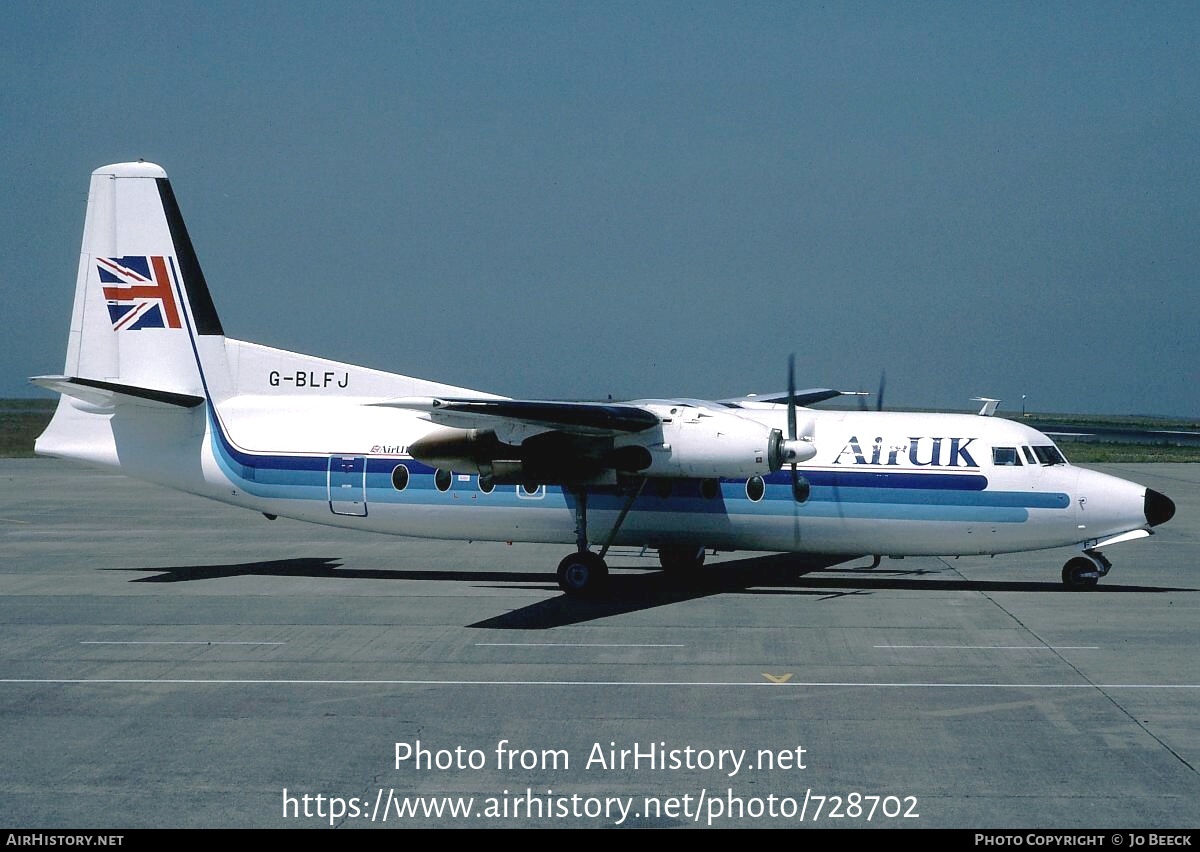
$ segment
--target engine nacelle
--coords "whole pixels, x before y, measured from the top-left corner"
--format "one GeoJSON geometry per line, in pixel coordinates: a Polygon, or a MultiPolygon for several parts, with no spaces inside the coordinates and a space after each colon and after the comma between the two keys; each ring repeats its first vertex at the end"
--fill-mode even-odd
{"type": "Polygon", "coordinates": [[[445,428],[434,431],[410,445],[409,451],[414,458],[433,467],[464,473],[476,473],[493,484],[546,484],[615,482],[614,463],[611,441],[589,437],[585,439],[557,432],[546,432],[528,438],[518,446],[499,441],[494,431],[486,430],[445,428]]]}
{"type": "Polygon", "coordinates": [[[763,424],[720,409],[686,404],[657,403],[647,406],[661,417],[659,429],[616,439],[616,452],[623,452],[635,446],[648,450],[649,464],[638,471],[643,474],[658,477],[697,478],[748,478],[778,471],[782,463],[781,448],[784,442],[782,433],[763,424]]]}
{"type": "Polygon", "coordinates": [[[494,432],[474,429],[441,428],[433,431],[413,443],[409,448],[410,454],[416,459],[435,468],[460,472],[479,472],[480,462],[489,462],[497,458],[518,459],[518,448],[506,445],[499,441],[494,432]]]}
{"type": "Polygon", "coordinates": [[[551,430],[528,437],[519,444],[505,443],[491,430],[445,428],[434,431],[410,445],[411,456],[429,465],[446,470],[477,473],[495,483],[531,483],[554,484],[615,481],[617,474],[672,478],[719,478],[744,479],[777,471],[784,465],[808,460],[816,453],[811,442],[785,439],[781,431],[719,407],[679,402],[640,402],[661,419],[656,427],[613,437],[575,434],[551,430]]]}

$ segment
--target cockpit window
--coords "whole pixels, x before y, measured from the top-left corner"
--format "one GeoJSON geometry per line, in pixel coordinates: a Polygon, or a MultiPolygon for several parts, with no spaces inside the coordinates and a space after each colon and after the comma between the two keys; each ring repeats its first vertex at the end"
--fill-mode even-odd
{"type": "Polygon", "coordinates": [[[1032,451],[1029,446],[1023,446],[1021,448],[1027,462],[1032,465],[1036,465],[1037,461],[1032,451]]]}
{"type": "Polygon", "coordinates": [[[1055,446],[1049,446],[1034,446],[1033,451],[1041,464],[1046,465],[1066,464],[1066,460],[1055,446]]]}
{"type": "Polygon", "coordinates": [[[1015,447],[993,447],[993,464],[997,466],[1020,466],[1022,463],[1015,447]]]}

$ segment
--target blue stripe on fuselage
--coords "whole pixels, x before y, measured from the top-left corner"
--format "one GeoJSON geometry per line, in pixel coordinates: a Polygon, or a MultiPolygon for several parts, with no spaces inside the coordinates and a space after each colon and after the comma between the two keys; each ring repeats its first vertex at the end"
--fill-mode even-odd
{"type": "MultiPolygon", "coordinates": [[[[763,499],[756,502],[746,497],[745,480],[721,480],[717,495],[708,499],[701,494],[698,480],[674,480],[670,497],[644,492],[635,503],[632,511],[720,515],[770,515],[793,514],[799,517],[829,517],[1018,523],[1028,519],[1028,509],[1066,509],[1070,496],[1056,492],[987,491],[988,479],[979,473],[888,472],[801,470],[811,487],[810,499],[798,505],[791,496],[790,472],[781,471],[763,478],[767,485],[763,499]]],[[[241,450],[230,441],[212,400],[197,345],[190,310],[172,257],[171,270],[204,393],[214,458],[229,480],[245,493],[265,498],[328,501],[329,454],[258,453],[241,450]]],[[[366,498],[368,503],[431,504],[453,501],[457,479],[445,493],[434,486],[434,469],[418,461],[393,457],[366,457],[366,498]],[[391,486],[391,473],[400,462],[410,469],[409,485],[402,493],[391,486]]],[[[561,487],[548,487],[545,499],[528,501],[509,488],[498,488],[489,494],[479,493],[474,475],[470,489],[475,499],[464,505],[512,506],[517,505],[563,506],[571,500],[561,487]]],[[[627,497],[611,487],[589,491],[589,508],[598,511],[620,511],[627,497]]]]}
{"type": "MultiPolygon", "coordinates": [[[[791,498],[790,473],[780,472],[767,477],[764,498],[756,502],[746,497],[745,480],[722,480],[717,497],[702,497],[698,480],[674,480],[671,495],[664,497],[646,490],[635,503],[632,511],[719,515],[773,515],[798,513],[799,517],[824,518],[828,517],[1019,523],[1027,519],[1030,509],[1067,509],[1070,497],[1059,492],[987,491],[987,478],[978,474],[862,473],[812,471],[804,473],[811,486],[810,499],[799,505],[791,498]]],[[[217,414],[210,411],[214,454],[226,475],[247,494],[269,498],[327,501],[328,455],[312,456],[250,453],[233,447],[217,414]]],[[[465,493],[456,477],[447,493],[438,491],[434,484],[434,469],[418,461],[393,457],[367,457],[366,464],[367,503],[435,505],[465,493]],[[410,474],[407,488],[401,492],[391,486],[392,470],[404,463],[410,474]]],[[[479,491],[474,474],[468,487],[474,506],[511,506],[527,503],[510,488],[498,488],[489,495],[479,491]]],[[[592,511],[619,511],[626,498],[614,488],[596,488],[588,493],[592,511]]],[[[563,489],[551,486],[546,493],[551,505],[563,505],[563,489]]],[[[533,504],[547,506],[543,499],[533,504]]]]}

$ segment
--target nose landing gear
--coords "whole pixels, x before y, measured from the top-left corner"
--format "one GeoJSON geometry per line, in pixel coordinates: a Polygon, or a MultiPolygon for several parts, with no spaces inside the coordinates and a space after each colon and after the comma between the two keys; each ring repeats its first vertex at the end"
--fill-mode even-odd
{"type": "Polygon", "coordinates": [[[1064,565],[1062,572],[1062,582],[1067,589],[1074,591],[1090,590],[1096,586],[1100,577],[1105,576],[1111,568],[1111,562],[1098,551],[1088,550],[1081,555],[1073,558],[1064,565]]]}

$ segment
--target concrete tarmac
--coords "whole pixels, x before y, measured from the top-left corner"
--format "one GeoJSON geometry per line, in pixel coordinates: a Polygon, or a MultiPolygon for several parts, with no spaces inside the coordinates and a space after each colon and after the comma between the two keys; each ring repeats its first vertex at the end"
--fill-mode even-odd
{"type": "Polygon", "coordinates": [[[1200,465],[1113,465],[1102,468],[1170,495],[1179,511],[1155,536],[1106,550],[1115,567],[1094,592],[1066,592],[1058,579],[1070,549],[987,558],[886,560],[873,572],[866,557],[827,567],[778,556],[723,553],[689,584],[667,581],[647,554],[616,551],[611,594],[592,603],[566,600],[552,577],[563,547],[419,541],[275,520],[63,461],[0,460],[0,824],[7,828],[653,827],[1198,828],[1200,822],[1200,465]]]}

